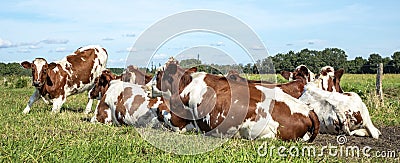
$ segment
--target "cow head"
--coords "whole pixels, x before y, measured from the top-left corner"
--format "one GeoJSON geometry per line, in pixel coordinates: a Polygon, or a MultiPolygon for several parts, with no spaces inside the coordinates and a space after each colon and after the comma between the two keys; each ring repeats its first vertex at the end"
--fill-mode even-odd
{"type": "Polygon", "coordinates": [[[94,86],[90,92],[90,98],[94,99],[99,98],[100,98],[104,95],[108,88],[111,81],[111,80],[115,80],[118,79],[118,76],[116,76],[109,70],[103,70],[101,75],[95,79],[95,81],[94,86]]]}
{"type": "Polygon", "coordinates": [[[167,92],[171,94],[176,94],[182,90],[191,81],[191,77],[190,74],[197,71],[197,68],[195,67],[186,70],[182,68],[175,62],[168,62],[163,70],[158,72],[156,76],[156,88],[162,92],[167,92]]]}
{"type": "Polygon", "coordinates": [[[281,74],[284,78],[290,81],[296,80],[298,79],[305,80],[307,83],[315,80],[315,74],[308,69],[305,65],[301,65],[295,68],[294,72],[282,71],[281,74]]]}
{"type": "Polygon", "coordinates": [[[32,63],[27,61],[22,62],[21,65],[22,66],[26,69],[31,69],[32,71],[32,85],[38,88],[42,87],[42,86],[48,82],[50,82],[48,84],[52,85],[50,80],[49,80],[47,71],[52,69],[56,67],[56,65],[57,64],[53,63],[48,64],[46,60],[43,58],[37,58],[33,60],[32,63]]]}
{"type": "Polygon", "coordinates": [[[226,76],[227,79],[230,80],[241,82],[247,82],[247,79],[244,78],[240,76],[238,72],[235,70],[230,70],[226,76]]]}
{"type": "Polygon", "coordinates": [[[319,79],[318,87],[319,87],[324,90],[332,92],[336,92],[343,93],[343,91],[340,86],[340,80],[344,73],[344,69],[340,69],[336,71],[335,71],[333,67],[329,66],[324,66],[326,67],[321,68],[320,74],[316,77],[319,79]]]}

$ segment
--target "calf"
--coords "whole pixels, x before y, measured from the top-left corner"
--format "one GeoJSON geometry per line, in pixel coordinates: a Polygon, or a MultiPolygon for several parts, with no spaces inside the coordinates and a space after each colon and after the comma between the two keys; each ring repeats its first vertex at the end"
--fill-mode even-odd
{"type": "Polygon", "coordinates": [[[298,100],[283,92],[278,88],[268,88],[250,83],[247,84],[243,82],[229,81],[226,77],[209,74],[202,72],[196,72],[196,68],[185,70],[181,68],[174,62],[168,62],[164,69],[157,72],[155,87],[162,92],[165,101],[170,110],[157,110],[160,117],[175,130],[184,132],[185,130],[194,129],[214,136],[233,135],[248,139],[267,138],[279,138],[283,140],[295,140],[299,138],[305,139],[311,142],[317,136],[319,128],[319,122],[317,116],[309,107],[298,100]],[[307,131],[313,135],[308,137],[307,131]]]}
{"type": "MultiPolygon", "coordinates": [[[[33,85],[36,88],[27,105],[23,112],[24,113],[28,113],[34,102],[35,102],[41,97],[47,103],[52,103],[53,105],[52,112],[57,113],[59,112],[62,105],[68,96],[80,93],[91,89],[92,88],[96,77],[100,75],[102,70],[105,69],[108,55],[105,49],[99,46],[95,46],[91,46],[81,47],[71,54],[59,61],[50,63],[48,64],[44,58],[36,58],[32,63],[27,61],[22,62],[21,64],[24,68],[32,70],[33,85]]],[[[92,100],[90,98],[88,104],[91,104],[92,100]]]]}

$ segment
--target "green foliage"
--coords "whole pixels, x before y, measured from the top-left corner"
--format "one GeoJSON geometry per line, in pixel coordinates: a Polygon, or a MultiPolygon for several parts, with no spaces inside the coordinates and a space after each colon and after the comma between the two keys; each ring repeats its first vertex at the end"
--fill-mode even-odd
{"type": "Polygon", "coordinates": [[[27,86],[27,79],[21,77],[20,79],[19,77],[15,84],[15,88],[23,88],[27,86]]]}
{"type": "Polygon", "coordinates": [[[108,68],[112,73],[117,74],[118,74],[118,75],[123,73],[124,69],[125,68],[108,68]]]}
{"type": "Polygon", "coordinates": [[[31,75],[31,71],[29,70],[24,69],[19,63],[10,63],[4,64],[6,63],[0,63],[0,76],[13,76],[11,75],[20,76],[27,76],[31,75]]]}

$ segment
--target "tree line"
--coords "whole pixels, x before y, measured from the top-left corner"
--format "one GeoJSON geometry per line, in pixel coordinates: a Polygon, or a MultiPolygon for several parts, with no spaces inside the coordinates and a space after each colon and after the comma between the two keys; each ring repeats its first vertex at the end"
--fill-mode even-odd
{"type": "MultiPolygon", "coordinates": [[[[346,73],[355,74],[365,74],[369,73],[374,74],[377,70],[377,66],[380,62],[384,64],[384,73],[400,73],[400,52],[395,52],[389,57],[383,57],[379,54],[376,53],[370,54],[368,58],[358,57],[352,60],[348,60],[344,50],[337,48],[328,48],[319,51],[315,50],[304,49],[298,52],[292,51],[285,53],[279,53],[273,56],[270,56],[262,60],[259,60],[255,63],[227,65],[210,64],[206,65],[201,63],[201,60],[193,59],[182,60],[180,63],[183,67],[190,67],[197,66],[199,71],[203,71],[215,74],[224,74],[233,69],[240,70],[244,73],[250,74],[261,73],[278,73],[284,70],[289,71],[293,71],[298,66],[302,64],[307,65],[310,70],[316,73],[318,73],[322,67],[329,65],[336,69],[341,68],[345,69],[346,73]]],[[[0,63],[0,76],[31,76],[31,71],[25,69],[18,63],[0,63]]],[[[110,68],[113,73],[120,74],[123,72],[123,68],[110,68]]],[[[147,72],[154,73],[156,67],[147,68],[147,72]]]]}

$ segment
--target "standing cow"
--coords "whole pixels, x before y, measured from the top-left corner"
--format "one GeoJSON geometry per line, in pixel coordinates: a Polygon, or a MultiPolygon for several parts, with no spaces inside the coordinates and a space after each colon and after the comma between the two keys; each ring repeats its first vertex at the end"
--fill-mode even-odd
{"type": "MultiPolygon", "coordinates": [[[[32,61],[32,63],[27,61],[22,62],[21,65],[26,69],[31,69],[32,73],[33,85],[36,89],[23,112],[28,114],[33,103],[37,101],[41,97],[47,103],[52,103],[53,105],[52,112],[57,113],[59,112],[62,105],[66,100],[66,97],[89,90],[93,87],[95,78],[101,75],[102,70],[105,69],[108,56],[107,51],[103,48],[97,45],[92,45],[79,48],[73,53],[67,56],[60,61],[48,63],[44,58],[37,58],[32,61]]],[[[90,98],[88,104],[93,103],[90,98]]]]}

